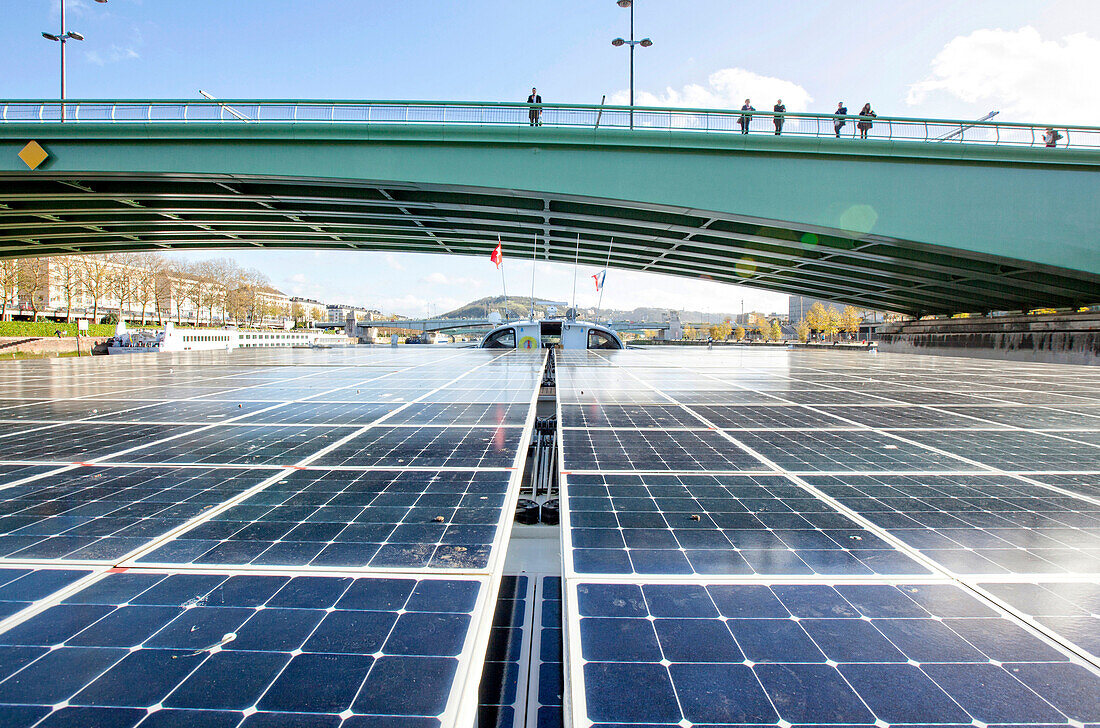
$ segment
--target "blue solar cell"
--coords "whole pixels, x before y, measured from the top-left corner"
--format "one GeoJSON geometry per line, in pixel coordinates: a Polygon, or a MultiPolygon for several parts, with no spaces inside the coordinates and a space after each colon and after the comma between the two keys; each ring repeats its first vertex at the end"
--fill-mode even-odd
{"type": "Polygon", "coordinates": [[[697,585],[674,585],[646,584],[641,587],[651,615],[657,617],[717,617],[718,613],[705,588],[697,585]]]}
{"type": "Polygon", "coordinates": [[[391,654],[402,655],[458,655],[461,651],[470,622],[469,614],[408,612],[400,616],[386,640],[386,651],[391,654]]]}
{"type": "Polygon", "coordinates": [[[658,664],[607,663],[592,662],[584,664],[584,676],[589,719],[594,721],[637,722],[676,722],[682,718],[672,682],[666,669],[658,664]],[[638,690],[636,686],[645,686],[645,690],[638,690]]]}
{"type": "Polygon", "coordinates": [[[786,619],[739,619],[727,621],[727,624],[747,658],[755,662],[808,662],[822,661],[826,658],[797,622],[786,619]]]}
{"type": "Polygon", "coordinates": [[[908,659],[895,647],[868,621],[856,619],[803,619],[799,624],[829,659],[839,662],[873,662],[877,663],[904,662],[908,659]]]}
{"type": "Polygon", "coordinates": [[[147,711],[142,709],[100,708],[90,707],[67,707],[50,714],[38,725],[47,728],[86,728],[91,725],[100,728],[130,728],[138,723],[147,711]]]}
{"type": "Polygon", "coordinates": [[[813,617],[826,618],[859,617],[859,613],[854,607],[843,599],[831,586],[819,585],[776,585],[771,588],[795,617],[806,618],[813,617]]]}
{"type": "MultiPolygon", "coordinates": [[[[127,709],[162,705],[167,709],[156,719],[161,726],[204,724],[199,711],[209,711],[214,725],[235,711],[237,722],[255,707],[263,714],[361,712],[353,703],[393,716],[438,716],[451,698],[457,666],[471,628],[470,610],[475,606],[481,580],[425,580],[335,577],[230,576],[205,574],[173,575],[158,579],[135,579],[133,573],[111,573],[67,602],[53,606],[0,634],[0,717],[8,714],[8,705],[73,706],[52,711],[47,720],[64,722],[93,715],[74,708],[95,707],[115,711],[101,714],[110,722],[128,719],[127,709]]],[[[280,725],[273,716],[254,725],[280,725]]]]}
{"type": "Polygon", "coordinates": [[[734,664],[674,664],[669,669],[684,718],[695,723],[774,723],[777,719],[776,712],[753,672],[746,666],[734,664]]]}
{"type": "Polygon", "coordinates": [[[856,693],[846,682],[835,668],[827,665],[799,664],[762,664],[753,669],[782,718],[792,723],[872,723],[875,719],[856,693]]]}
{"type": "Polygon", "coordinates": [[[641,661],[658,662],[662,654],[652,622],[645,619],[601,618],[590,618],[581,621],[583,653],[584,659],[591,661],[614,661],[618,662],[641,661]]]}
{"type": "Polygon", "coordinates": [[[928,619],[895,619],[883,621],[875,625],[884,635],[909,657],[919,662],[981,662],[986,660],[985,656],[942,622],[928,619]]]}
{"type": "MultiPolygon", "coordinates": [[[[660,652],[664,658],[674,662],[735,662],[741,660],[743,656],[728,628],[718,620],[706,620],[661,618],[653,621],[653,625],[660,643],[660,652]]],[[[596,620],[584,620],[583,624],[596,620]]],[[[626,620],[607,620],[613,622],[626,620]]]]}
{"type": "Polygon", "coordinates": [[[881,719],[889,723],[970,723],[970,717],[918,667],[907,664],[851,664],[839,666],[839,670],[876,715],[881,719]]]}
{"type": "Polygon", "coordinates": [[[75,646],[129,647],[141,644],[182,613],[182,609],[178,607],[144,606],[122,607],[112,612],[66,641],[68,645],[75,646]]]}
{"type": "MultiPolygon", "coordinates": [[[[146,707],[157,703],[203,661],[204,655],[195,651],[179,650],[143,649],[130,653],[95,680],[93,684],[81,691],[69,701],[72,705],[146,707]]],[[[248,679],[242,675],[233,679],[248,679]]]]}
{"type": "Polygon", "coordinates": [[[721,614],[726,617],[761,618],[785,618],[791,615],[775,594],[767,586],[739,585],[709,585],[707,590],[721,614]]]}
{"type": "Polygon", "coordinates": [[[359,696],[352,707],[356,712],[404,715],[437,715],[443,712],[458,663],[455,659],[436,657],[381,657],[370,672],[359,696]]]}
{"type": "Polygon", "coordinates": [[[1100,723],[1100,692],[1097,688],[1096,675],[1081,665],[1066,663],[1023,663],[1021,664],[1010,664],[1005,667],[1011,675],[1031,688],[1071,719],[1087,723],[1100,723]]]}
{"type": "Polygon", "coordinates": [[[1049,644],[1030,633],[1017,624],[1002,619],[990,618],[951,618],[943,621],[947,626],[991,659],[1003,662],[1033,661],[1040,662],[1068,660],[1068,658],[1049,644]]]}
{"type": "Polygon", "coordinates": [[[380,649],[398,620],[393,612],[343,611],[335,611],[326,615],[309,637],[302,648],[307,652],[316,652],[360,654],[372,654],[380,649]]]}
{"type": "MultiPolygon", "coordinates": [[[[1039,696],[999,666],[988,664],[929,664],[921,668],[975,719],[987,723],[1064,723],[1064,717],[1039,696]]],[[[1100,684],[1094,675],[1094,683],[1100,684]]]]}
{"type": "Polygon", "coordinates": [[[325,610],[311,609],[266,609],[256,613],[236,631],[236,639],[224,645],[225,650],[248,650],[291,651],[303,645],[320,622],[328,614],[325,610]]]}
{"type": "Polygon", "coordinates": [[[339,713],[348,708],[357,694],[365,676],[374,663],[374,658],[366,655],[316,654],[307,653],[294,656],[257,705],[262,710],[297,712],[339,713]],[[318,680],[318,676],[324,676],[323,680],[318,680]]]}

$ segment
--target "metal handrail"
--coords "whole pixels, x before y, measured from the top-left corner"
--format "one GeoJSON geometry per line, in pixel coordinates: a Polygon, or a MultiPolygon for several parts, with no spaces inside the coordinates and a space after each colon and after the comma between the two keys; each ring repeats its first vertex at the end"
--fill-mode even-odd
{"type": "MultiPolygon", "coordinates": [[[[956,143],[1044,147],[1043,135],[1053,127],[1061,136],[1058,147],[1100,148],[1100,126],[879,116],[869,120],[859,116],[803,113],[743,112],[738,109],[716,109],[539,103],[541,127],[627,130],[633,113],[633,128],[638,133],[678,132],[742,134],[742,119],[748,119],[746,131],[752,135],[775,135],[775,120],[782,119],[782,136],[829,138],[837,136],[834,123],[842,120],[839,137],[860,139],[860,122],[872,122],[866,138],[881,141],[916,141],[941,144],[956,143]]],[[[83,125],[100,123],[123,124],[209,123],[222,124],[264,123],[317,124],[492,126],[529,126],[532,104],[504,102],[257,99],[200,99],[164,100],[66,99],[64,124],[83,125]],[[223,111],[230,106],[240,114],[228,117],[223,111]]],[[[61,105],[58,100],[18,99],[0,101],[0,126],[24,123],[45,124],[62,122],[61,105]]]]}

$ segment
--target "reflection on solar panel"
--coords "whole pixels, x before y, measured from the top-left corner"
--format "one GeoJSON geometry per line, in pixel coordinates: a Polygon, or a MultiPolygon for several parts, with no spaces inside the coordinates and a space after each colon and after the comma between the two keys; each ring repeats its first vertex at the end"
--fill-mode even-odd
{"type": "Polygon", "coordinates": [[[0,667],[0,704],[12,706],[10,713],[36,718],[55,712],[52,723],[74,725],[133,725],[150,711],[167,713],[156,721],[185,721],[189,711],[208,711],[197,725],[236,724],[251,714],[307,713],[331,716],[363,714],[454,719],[461,683],[460,672],[474,612],[485,607],[486,579],[399,579],[308,576],[294,577],[209,574],[172,575],[149,573],[114,573],[0,634],[0,648],[14,656],[0,667]]]}
{"type": "Polygon", "coordinates": [[[607,353],[567,352],[557,360],[562,431],[561,462],[567,668],[570,676],[570,717],[577,728],[767,725],[1083,725],[1100,723],[1100,422],[1091,420],[1100,374],[1080,369],[947,359],[748,350],[662,350],[607,353]]]}
{"type": "Polygon", "coordinates": [[[89,570],[69,569],[54,569],[0,568],[0,620],[6,619],[35,603],[93,573],[89,570]]]}
{"type": "Polygon", "coordinates": [[[574,474],[569,476],[568,530],[572,548],[568,553],[578,574],[824,574],[841,575],[894,574],[926,574],[927,569],[789,480],[773,476],[650,476],[574,474]]]}
{"type": "Polygon", "coordinates": [[[578,706],[593,722],[678,724],[683,719],[695,724],[870,724],[878,720],[890,724],[1041,724],[1096,721],[1100,678],[1063,652],[955,586],[946,584],[838,585],[625,584],[577,582],[574,595],[580,643],[579,665],[586,687],[578,706]]]}
{"type": "Polygon", "coordinates": [[[45,376],[11,380],[0,420],[10,423],[0,447],[0,601],[0,726],[295,726],[469,726],[477,715],[479,679],[503,563],[505,534],[517,498],[522,446],[530,435],[543,358],[524,354],[425,348],[412,350],[272,351],[114,358],[109,370],[71,359],[46,369],[31,363],[9,367],[45,376]],[[447,404],[420,404],[445,391],[447,404]],[[498,398],[500,380],[511,386],[498,398]]]}
{"type": "Polygon", "coordinates": [[[512,473],[505,471],[391,471],[299,470],[287,474],[249,498],[182,533],[153,552],[141,557],[138,562],[269,566],[362,567],[401,569],[483,569],[488,567],[490,551],[501,527],[512,473]]]}
{"type": "Polygon", "coordinates": [[[227,499],[254,486],[262,480],[264,474],[245,470],[216,470],[205,468],[134,467],[79,467],[60,471],[0,490],[0,557],[6,560],[59,559],[112,563],[157,537],[217,506],[227,499]]]}

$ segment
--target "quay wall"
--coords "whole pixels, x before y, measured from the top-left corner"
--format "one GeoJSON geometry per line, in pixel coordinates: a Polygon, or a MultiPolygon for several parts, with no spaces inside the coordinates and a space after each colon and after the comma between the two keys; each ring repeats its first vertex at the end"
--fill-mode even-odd
{"type": "Polygon", "coordinates": [[[69,354],[78,352],[85,355],[92,354],[106,354],[105,344],[111,337],[88,337],[0,337],[0,355],[16,353],[41,355],[69,354]]]}
{"type": "Polygon", "coordinates": [[[1087,312],[1025,316],[1008,316],[898,322],[886,324],[877,337],[880,352],[960,356],[1044,363],[1100,365],[1100,312],[1087,312]]]}

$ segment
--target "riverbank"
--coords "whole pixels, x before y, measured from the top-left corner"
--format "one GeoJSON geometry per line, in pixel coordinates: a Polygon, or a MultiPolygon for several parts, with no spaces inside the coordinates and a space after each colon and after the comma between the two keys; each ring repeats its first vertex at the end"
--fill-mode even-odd
{"type": "Polygon", "coordinates": [[[84,356],[96,354],[106,354],[106,343],[110,337],[106,336],[80,336],[50,337],[0,336],[0,360],[7,359],[42,358],[61,356],[84,356]]]}

